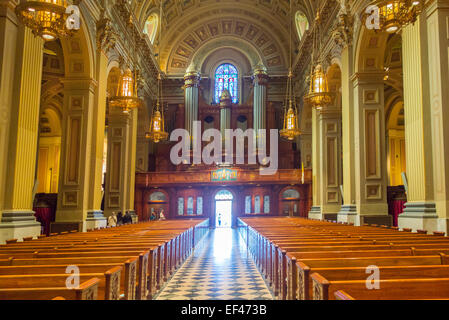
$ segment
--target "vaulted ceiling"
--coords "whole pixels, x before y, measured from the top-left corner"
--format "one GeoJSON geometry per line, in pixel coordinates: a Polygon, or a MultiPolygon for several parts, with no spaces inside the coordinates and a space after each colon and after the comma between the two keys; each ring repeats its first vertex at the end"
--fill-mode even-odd
{"type": "MultiPolygon", "coordinates": [[[[160,49],[155,41],[155,50],[161,51],[161,69],[169,74],[180,75],[188,68],[198,50],[212,42],[219,44],[224,47],[232,45],[227,43],[241,43],[256,50],[262,61],[269,71],[280,73],[287,72],[289,61],[289,32],[290,4],[289,0],[137,0],[135,10],[136,15],[143,25],[149,15],[155,12],[159,12],[159,1],[163,1],[163,32],[160,49]]],[[[302,11],[309,19],[313,19],[318,0],[292,0],[292,19],[298,10],[302,11]]],[[[293,30],[294,38],[294,48],[298,42],[295,26],[293,30]]]]}

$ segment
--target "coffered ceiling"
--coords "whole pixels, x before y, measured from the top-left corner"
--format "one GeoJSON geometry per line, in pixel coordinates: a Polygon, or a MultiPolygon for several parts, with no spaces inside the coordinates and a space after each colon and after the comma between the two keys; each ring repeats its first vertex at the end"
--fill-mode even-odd
{"type": "MultiPolygon", "coordinates": [[[[189,66],[195,53],[209,42],[224,39],[236,39],[241,43],[253,47],[258,53],[263,63],[268,69],[277,73],[287,72],[289,60],[289,31],[290,5],[289,0],[136,0],[135,13],[142,25],[148,16],[155,12],[159,12],[159,1],[163,1],[163,30],[161,44],[155,43],[155,50],[161,52],[161,69],[170,74],[182,74],[189,66]]],[[[292,17],[299,10],[303,12],[312,20],[319,0],[292,0],[292,17]]],[[[294,44],[298,43],[295,27],[293,28],[294,44]]],[[[217,41],[225,45],[227,41],[217,41]]]]}

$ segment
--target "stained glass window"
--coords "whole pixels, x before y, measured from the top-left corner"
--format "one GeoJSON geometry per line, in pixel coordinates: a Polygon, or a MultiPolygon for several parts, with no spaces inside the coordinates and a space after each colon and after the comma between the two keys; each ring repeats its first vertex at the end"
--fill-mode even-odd
{"type": "Polygon", "coordinates": [[[220,97],[223,91],[226,89],[231,93],[233,103],[238,104],[238,72],[235,66],[228,64],[221,64],[217,69],[215,75],[215,102],[218,103],[220,102],[220,97]]]}

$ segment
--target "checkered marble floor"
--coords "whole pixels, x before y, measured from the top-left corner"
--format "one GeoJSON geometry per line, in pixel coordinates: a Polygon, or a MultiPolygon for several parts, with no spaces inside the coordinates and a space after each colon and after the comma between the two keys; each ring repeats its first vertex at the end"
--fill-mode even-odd
{"type": "Polygon", "coordinates": [[[173,277],[162,291],[155,299],[159,300],[272,300],[273,298],[252,259],[247,253],[246,245],[235,229],[216,229],[210,231],[209,235],[199,244],[192,255],[173,277]]]}

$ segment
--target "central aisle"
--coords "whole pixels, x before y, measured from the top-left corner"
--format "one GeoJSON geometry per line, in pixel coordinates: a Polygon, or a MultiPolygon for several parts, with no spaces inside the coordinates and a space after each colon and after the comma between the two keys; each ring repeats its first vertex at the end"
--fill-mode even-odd
{"type": "Polygon", "coordinates": [[[273,298],[247,250],[246,245],[235,229],[216,229],[210,231],[197,247],[192,255],[173,277],[157,298],[157,300],[272,300],[273,298]]]}

